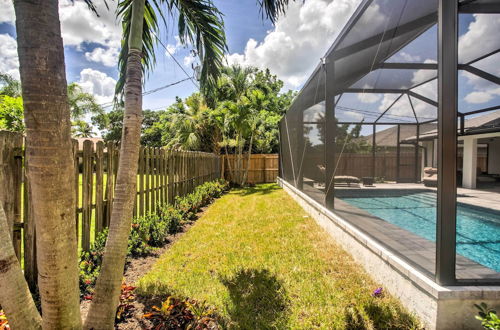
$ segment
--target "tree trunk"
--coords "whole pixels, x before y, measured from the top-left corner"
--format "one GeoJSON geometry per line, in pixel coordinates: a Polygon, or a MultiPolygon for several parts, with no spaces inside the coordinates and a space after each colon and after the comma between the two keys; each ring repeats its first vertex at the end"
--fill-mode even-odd
{"type": "Polygon", "coordinates": [[[26,149],[27,169],[32,197],[33,217],[36,223],[36,235],[38,270],[38,282],[43,313],[43,329],[77,329],[81,327],[78,274],[78,261],[75,222],[74,180],[68,179],[74,177],[74,163],[72,155],[70,112],[67,96],[67,86],[64,62],[64,50],[61,35],[57,0],[40,1],[18,0],[13,2],[15,7],[17,40],[26,129],[26,149]]]}
{"type": "Polygon", "coordinates": [[[125,109],[116,186],[112,209],[109,233],[105,248],[101,272],[96,284],[95,293],[85,324],[84,328],[97,330],[102,329],[113,329],[116,312],[119,302],[120,291],[127,252],[128,238],[130,234],[134,203],[136,196],[136,183],[140,145],[140,136],[142,120],[142,69],[141,65],[142,49],[142,34],[145,0],[134,0],[132,11],[131,27],[127,65],[125,92],[125,109]]]}
{"type": "Polygon", "coordinates": [[[4,210],[0,202],[0,293],[0,303],[7,316],[10,325],[12,329],[41,329],[42,324],[42,320],[36,308],[13,247],[12,243],[12,239],[8,231],[9,228],[4,210]]]}
{"type": "Polygon", "coordinates": [[[233,183],[235,179],[233,170],[231,161],[229,159],[229,155],[226,143],[224,146],[226,156],[226,160],[228,165],[230,176],[230,181],[233,181],[233,183]]]}
{"type": "Polygon", "coordinates": [[[247,164],[244,175],[242,181],[241,185],[244,186],[246,182],[250,165],[251,152],[253,143],[254,134],[253,131],[250,138],[248,154],[247,159],[247,164]]]}

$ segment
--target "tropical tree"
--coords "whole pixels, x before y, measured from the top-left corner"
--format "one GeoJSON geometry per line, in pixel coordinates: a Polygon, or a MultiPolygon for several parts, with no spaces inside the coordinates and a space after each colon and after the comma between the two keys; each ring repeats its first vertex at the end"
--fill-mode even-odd
{"type": "Polygon", "coordinates": [[[104,113],[103,109],[96,101],[94,95],[84,92],[81,86],[77,83],[74,82],[68,85],[68,101],[72,120],[75,121],[81,120],[86,114],[98,115],[104,113]]]}
{"type": "Polygon", "coordinates": [[[0,95],[0,129],[19,132],[24,132],[25,128],[24,124],[23,107],[23,101],[21,97],[12,97],[8,95],[0,95]]]}
{"type": "Polygon", "coordinates": [[[206,88],[217,79],[226,47],[223,25],[220,13],[209,0],[162,0],[125,0],[119,3],[118,15],[122,15],[124,36],[119,59],[120,75],[117,85],[117,93],[124,93],[125,107],[118,170],[108,238],[106,244],[100,275],[96,284],[95,292],[85,324],[86,329],[109,329],[113,327],[116,309],[119,302],[120,289],[127,250],[128,237],[130,232],[133,207],[136,194],[136,177],[138,166],[142,113],[142,84],[143,72],[154,67],[154,35],[159,30],[157,12],[166,24],[163,14],[165,10],[170,14],[177,12],[179,36],[182,43],[189,42],[196,46],[202,63],[201,78],[201,88],[206,88]]]}
{"type": "Polygon", "coordinates": [[[185,100],[185,107],[182,107],[180,111],[174,112],[170,115],[169,125],[174,133],[167,146],[175,149],[192,150],[203,150],[218,153],[221,134],[218,126],[216,126],[211,115],[213,110],[209,108],[200,93],[195,93],[185,100]]]}
{"type": "Polygon", "coordinates": [[[82,120],[72,121],[72,135],[73,137],[82,138],[90,138],[94,135],[93,133],[92,126],[90,125],[86,122],[82,120]]]}
{"type": "Polygon", "coordinates": [[[21,95],[21,85],[19,81],[8,74],[0,73],[0,95],[6,95],[12,97],[20,97],[21,95]]]}
{"type": "MultiPolygon", "coordinates": [[[[44,328],[49,329],[77,329],[81,327],[78,275],[78,259],[75,224],[74,200],[74,180],[69,180],[74,174],[74,163],[72,155],[70,111],[68,101],[66,75],[64,63],[64,49],[61,34],[57,0],[45,1],[15,0],[14,4],[16,20],[16,30],[26,130],[26,169],[29,180],[29,194],[31,198],[31,208],[37,231],[36,238],[38,269],[38,283],[43,313],[42,325],[36,309],[28,308],[30,314],[23,323],[25,305],[12,300],[13,296],[1,293],[0,302],[11,322],[18,325],[20,329],[44,328]]],[[[21,291],[24,303],[33,304],[25,283],[21,291]]],[[[18,273],[11,262],[6,271],[18,273]]],[[[7,273],[2,269],[0,277],[4,277],[7,273]]]]}

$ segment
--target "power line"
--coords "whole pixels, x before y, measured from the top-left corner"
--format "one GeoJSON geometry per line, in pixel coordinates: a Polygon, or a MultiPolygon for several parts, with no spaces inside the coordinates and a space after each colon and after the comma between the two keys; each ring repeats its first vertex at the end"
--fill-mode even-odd
{"type": "Polygon", "coordinates": [[[199,87],[197,83],[193,80],[193,77],[188,74],[184,68],[173,55],[168,49],[158,36],[153,32],[152,33],[154,37],[155,37],[158,42],[165,50],[170,56],[174,61],[192,82],[197,89],[199,89],[199,87]]]}
{"type": "MultiPolygon", "coordinates": [[[[192,77],[188,77],[188,78],[183,79],[166,85],[156,88],[155,89],[143,92],[142,95],[143,96],[149,95],[159,91],[170,87],[181,83],[188,80],[192,79],[192,77]]],[[[107,102],[99,105],[104,108],[109,107],[113,105],[113,102],[107,102]]]]}

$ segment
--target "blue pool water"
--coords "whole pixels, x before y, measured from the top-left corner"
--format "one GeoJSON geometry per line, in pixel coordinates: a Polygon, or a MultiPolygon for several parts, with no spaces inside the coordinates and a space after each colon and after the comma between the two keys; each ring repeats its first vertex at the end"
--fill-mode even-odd
{"type": "MultiPolygon", "coordinates": [[[[339,197],[347,203],[364,210],[386,221],[431,241],[435,241],[436,231],[436,195],[433,191],[404,194],[389,194],[389,196],[364,196],[360,198],[358,194],[351,196],[339,197]]],[[[492,210],[470,206],[463,204],[458,204],[457,211],[457,253],[500,273],[500,213],[492,210]]]]}

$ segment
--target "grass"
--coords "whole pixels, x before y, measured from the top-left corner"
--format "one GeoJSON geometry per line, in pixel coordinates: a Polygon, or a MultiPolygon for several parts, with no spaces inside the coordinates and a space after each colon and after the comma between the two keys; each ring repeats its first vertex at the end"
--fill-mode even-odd
{"type": "Polygon", "coordinates": [[[308,329],[313,328],[336,329],[368,329],[372,328],[395,329],[406,329],[419,328],[418,321],[404,310],[396,299],[386,295],[380,298],[371,297],[371,293],[378,287],[352,258],[344,251],[284,192],[272,183],[253,188],[234,190],[215,202],[187,233],[180,238],[159,260],[150,272],[138,281],[138,293],[144,295],[175,295],[188,297],[203,301],[216,307],[228,321],[230,328],[251,329],[308,329]]]}

